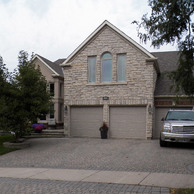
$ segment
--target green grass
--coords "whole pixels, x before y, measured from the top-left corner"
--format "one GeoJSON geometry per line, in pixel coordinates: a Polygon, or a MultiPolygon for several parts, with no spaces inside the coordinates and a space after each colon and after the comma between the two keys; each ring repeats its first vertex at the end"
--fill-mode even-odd
{"type": "Polygon", "coordinates": [[[3,135],[5,136],[0,136],[0,155],[2,155],[12,151],[14,151],[17,149],[13,148],[5,148],[3,145],[4,142],[9,142],[14,140],[14,137],[11,135],[3,135]]]}
{"type": "Polygon", "coordinates": [[[171,189],[171,194],[194,194],[194,188],[190,188],[188,189],[171,189]]]}

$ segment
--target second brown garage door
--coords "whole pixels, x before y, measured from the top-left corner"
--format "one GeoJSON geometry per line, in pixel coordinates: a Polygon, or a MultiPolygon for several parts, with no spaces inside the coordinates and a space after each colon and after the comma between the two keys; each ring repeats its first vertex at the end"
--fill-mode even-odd
{"type": "Polygon", "coordinates": [[[110,107],[110,137],[115,138],[134,138],[145,139],[146,137],[146,108],[144,107],[110,107]]]}

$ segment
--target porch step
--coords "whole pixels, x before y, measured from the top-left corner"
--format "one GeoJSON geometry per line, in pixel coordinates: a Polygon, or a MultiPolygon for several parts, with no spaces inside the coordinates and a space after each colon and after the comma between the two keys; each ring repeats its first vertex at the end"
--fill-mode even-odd
{"type": "Polygon", "coordinates": [[[45,129],[44,131],[43,129],[41,133],[30,133],[32,134],[24,137],[31,138],[61,138],[65,137],[64,133],[64,129],[52,129],[54,130],[49,129],[45,129]]]}

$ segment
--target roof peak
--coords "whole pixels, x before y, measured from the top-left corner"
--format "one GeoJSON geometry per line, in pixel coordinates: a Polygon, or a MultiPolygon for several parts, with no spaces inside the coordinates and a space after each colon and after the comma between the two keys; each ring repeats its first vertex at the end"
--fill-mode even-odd
{"type": "Polygon", "coordinates": [[[107,20],[103,20],[105,21],[99,26],[78,46],[68,57],[61,65],[62,66],[66,66],[72,57],[76,55],[81,49],[82,48],[94,37],[97,33],[107,25],[108,26],[115,31],[120,35],[123,37],[137,48],[147,55],[147,56],[151,58],[156,58],[153,55],[139,44],[136,42],[131,38],[115,26],[107,20]]]}
{"type": "Polygon", "coordinates": [[[33,57],[33,61],[36,57],[37,58],[41,61],[42,61],[42,63],[50,69],[55,75],[60,76],[58,75],[63,76],[63,72],[62,69],[59,64],[58,64],[47,59],[43,57],[38,54],[35,54],[34,59],[33,57]]]}

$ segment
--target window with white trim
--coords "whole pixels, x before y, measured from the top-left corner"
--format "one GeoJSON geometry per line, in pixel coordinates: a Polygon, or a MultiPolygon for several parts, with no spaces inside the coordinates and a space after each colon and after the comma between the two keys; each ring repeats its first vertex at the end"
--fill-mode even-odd
{"type": "Polygon", "coordinates": [[[54,91],[55,87],[54,89],[54,83],[50,83],[50,92],[51,96],[54,96],[55,89],[54,91]]]}
{"type": "Polygon", "coordinates": [[[102,64],[101,68],[102,66],[101,71],[101,81],[104,82],[112,82],[112,55],[108,52],[107,52],[103,54],[101,60],[101,66],[102,64]]]}
{"type": "Polygon", "coordinates": [[[117,81],[119,82],[126,81],[126,54],[121,54],[117,55],[117,81]]]}
{"type": "Polygon", "coordinates": [[[88,57],[88,82],[93,83],[97,82],[96,81],[96,56],[90,56],[92,57],[88,57]]]}
{"type": "Polygon", "coordinates": [[[64,87],[62,82],[61,84],[60,82],[59,87],[59,97],[63,97],[63,87],[64,87]]]}
{"type": "Polygon", "coordinates": [[[53,119],[54,117],[54,112],[55,112],[54,108],[54,104],[51,104],[50,107],[50,119],[53,119]]]}

